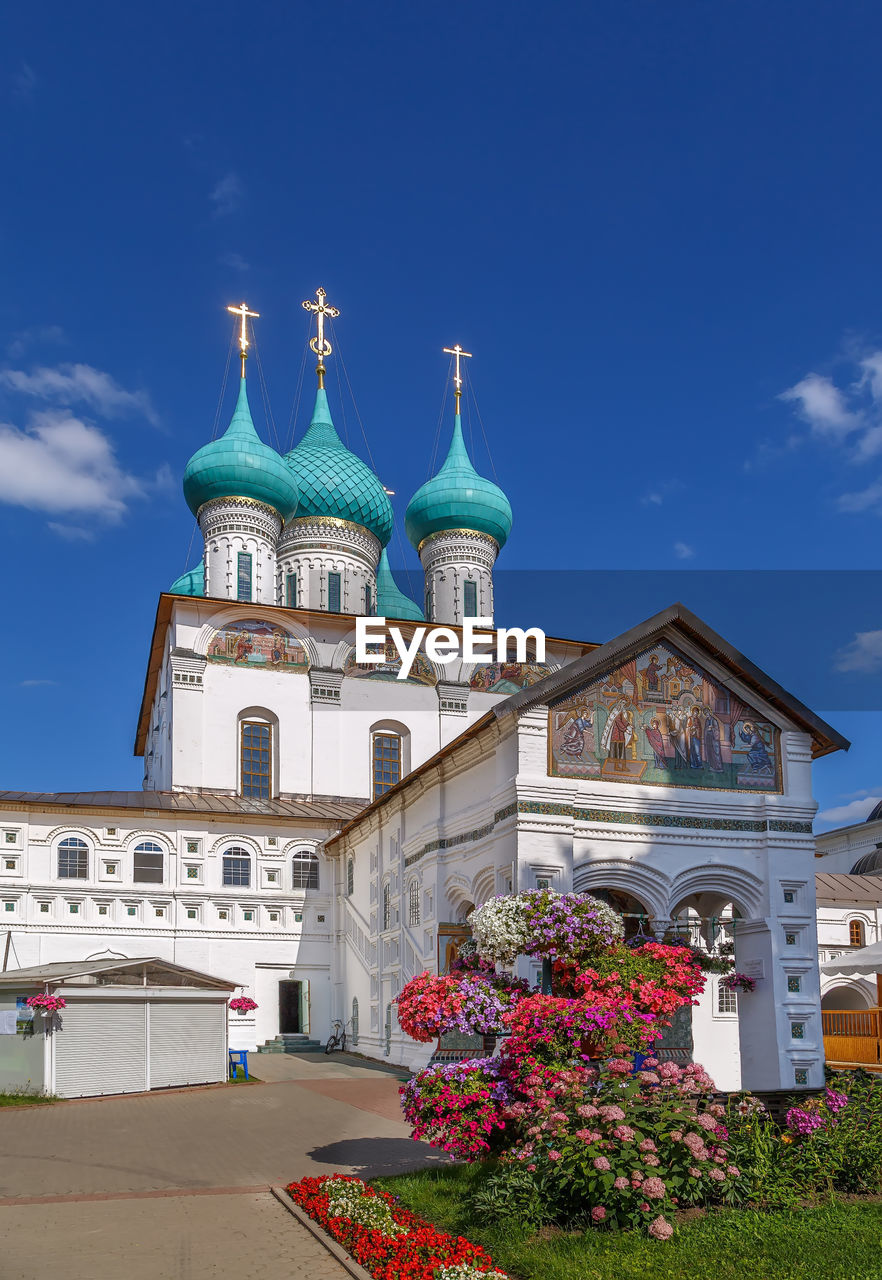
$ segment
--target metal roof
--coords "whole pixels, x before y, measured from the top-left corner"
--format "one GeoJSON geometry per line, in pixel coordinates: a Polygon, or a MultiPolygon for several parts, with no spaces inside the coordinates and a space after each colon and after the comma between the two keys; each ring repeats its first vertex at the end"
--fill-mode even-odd
{"type": "Polygon", "coordinates": [[[816,895],[819,901],[828,902],[853,902],[882,903],[882,876],[874,875],[857,875],[841,873],[815,873],[816,895]]]}
{"type": "Polygon", "coordinates": [[[47,807],[136,810],[146,813],[167,812],[175,814],[186,813],[194,815],[224,815],[233,818],[262,818],[328,820],[339,823],[351,820],[368,804],[367,799],[318,796],[295,800],[252,800],[234,796],[141,790],[137,791],[107,791],[60,793],[47,793],[16,791],[0,791],[0,806],[47,807]]]}
{"type": "Polygon", "coordinates": [[[110,958],[103,960],[64,961],[0,972],[0,986],[12,986],[35,983],[58,983],[81,977],[87,977],[117,970],[127,970],[151,966],[167,973],[197,979],[196,985],[234,990],[237,984],[151,956],[136,958],[110,958]]]}

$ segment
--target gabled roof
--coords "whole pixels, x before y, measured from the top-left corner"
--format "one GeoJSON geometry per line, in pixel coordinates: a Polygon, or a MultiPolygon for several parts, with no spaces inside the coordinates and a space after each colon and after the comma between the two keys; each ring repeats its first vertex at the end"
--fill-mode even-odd
{"type": "MultiPolygon", "coordinates": [[[[105,985],[113,985],[108,980],[114,974],[149,968],[154,978],[165,976],[173,980],[166,983],[154,981],[146,984],[205,987],[233,991],[237,984],[154,957],[130,958],[115,957],[102,960],[64,961],[0,972],[0,986],[18,986],[36,983],[58,983],[74,981],[79,978],[103,977],[105,985]],[[192,979],[188,983],[180,979],[192,979]]],[[[122,981],[119,985],[132,985],[122,981]]]]}
{"type": "Polygon", "coordinates": [[[781,708],[784,714],[812,737],[814,758],[851,746],[849,741],[818,717],[682,605],[677,603],[606,644],[595,648],[589,653],[496,704],[480,718],[345,824],[339,832],[325,843],[326,852],[333,851],[348,834],[376,810],[392,802],[411,785],[469,740],[485,732],[495,721],[561,697],[664,634],[676,645],[678,634],[695,641],[768,703],[781,708]]]}
{"type": "Polygon", "coordinates": [[[664,636],[676,644],[678,634],[698,644],[745,685],[812,737],[814,759],[838,750],[848,750],[851,743],[726,641],[683,605],[676,603],[623,634],[510,697],[493,708],[494,714],[499,717],[558,699],[664,636]]]}

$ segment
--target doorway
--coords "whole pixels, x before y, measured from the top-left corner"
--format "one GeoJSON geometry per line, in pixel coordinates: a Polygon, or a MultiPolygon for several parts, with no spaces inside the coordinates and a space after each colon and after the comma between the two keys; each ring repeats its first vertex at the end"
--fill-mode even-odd
{"type": "Polygon", "coordinates": [[[279,980],[279,1028],[280,1034],[291,1034],[303,1032],[302,1003],[302,982],[295,980],[279,980]]]}

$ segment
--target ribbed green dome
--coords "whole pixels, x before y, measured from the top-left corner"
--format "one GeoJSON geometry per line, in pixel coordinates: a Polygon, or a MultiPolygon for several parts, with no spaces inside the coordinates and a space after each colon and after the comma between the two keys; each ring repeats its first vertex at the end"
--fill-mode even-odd
{"type": "Polygon", "coordinates": [[[298,492],[295,480],[279,454],[260,440],[254,427],[249,408],[245,381],[242,377],[237,403],[230,425],[224,435],[199,449],[189,461],[185,470],[183,485],[185,498],[192,512],[197,514],[201,506],[215,498],[243,496],[265,504],[277,511],[283,520],[288,520],[297,509],[298,492]]]}
{"type": "Polygon", "coordinates": [[[392,508],[381,482],[365,463],[343,445],[332,422],[325,389],[320,388],[317,393],[311,424],[300,443],[286,455],[286,461],[296,479],[300,496],[297,517],[326,516],[346,520],[369,529],[385,547],[391,537],[393,522],[392,508]]]}
{"type": "Polygon", "coordinates": [[[405,529],[411,543],[416,549],[430,535],[441,531],[463,528],[487,534],[502,548],[512,527],[512,512],[508,499],[496,484],[478,475],[471,462],[463,439],[461,417],[456,415],[451,445],[446,460],[436,475],[424,484],[413,497],[406,510],[405,529]]]}
{"type": "Polygon", "coordinates": [[[171,586],[168,590],[171,594],[203,597],[205,593],[204,588],[204,562],[181,575],[171,586]]]}
{"type": "Polygon", "coordinates": [[[387,618],[424,621],[424,613],[409,596],[400,591],[396,583],[389,564],[387,553],[384,547],[381,554],[376,576],[377,596],[377,614],[387,618]]]}

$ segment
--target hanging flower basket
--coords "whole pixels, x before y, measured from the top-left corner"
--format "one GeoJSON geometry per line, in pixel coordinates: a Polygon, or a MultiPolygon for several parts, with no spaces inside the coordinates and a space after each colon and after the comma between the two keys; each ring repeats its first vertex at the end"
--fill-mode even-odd
{"type": "Polygon", "coordinates": [[[28,997],[26,1002],[28,1007],[38,1010],[42,1016],[49,1016],[66,1007],[66,1003],[64,997],[46,994],[41,994],[34,996],[28,997]]]}
{"type": "Polygon", "coordinates": [[[735,972],[720,978],[720,986],[724,987],[730,990],[735,991],[753,992],[756,987],[756,980],[753,978],[743,973],[735,972]]]}
{"type": "Polygon", "coordinates": [[[229,1003],[229,1008],[241,1014],[247,1013],[257,1009],[258,1007],[257,1003],[249,997],[238,997],[233,999],[229,1003]]]}

